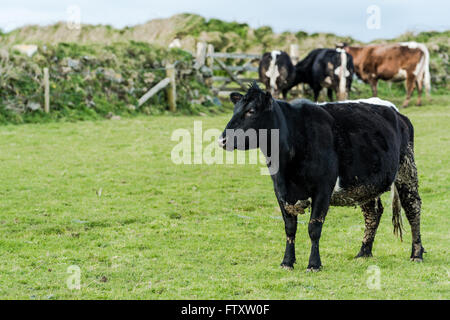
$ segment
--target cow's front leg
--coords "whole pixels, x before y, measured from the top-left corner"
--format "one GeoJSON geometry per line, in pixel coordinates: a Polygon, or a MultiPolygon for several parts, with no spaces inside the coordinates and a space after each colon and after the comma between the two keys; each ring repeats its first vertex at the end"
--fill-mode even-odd
{"type": "MultiPolygon", "coordinates": [[[[334,101],[333,100],[333,89],[331,88],[327,88],[327,95],[330,102],[334,101]]],[[[338,92],[338,90],[335,91],[338,92]]]]}
{"type": "Polygon", "coordinates": [[[297,216],[291,214],[286,211],[285,206],[286,204],[279,200],[278,200],[282,214],[285,225],[286,239],[286,245],[284,257],[280,267],[292,270],[295,267],[293,266],[296,261],[295,252],[295,239],[297,228],[297,216]]]}
{"type": "Polygon", "coordinates": [[[323,224],[329,207],[330,199],[330,194],[326,193],[322,193],[315,196],[312,200],[312,210],[308,227],[308,230],[311,241],[311,251],[307,271],[319,271],[322,265],[321,262],[319,250],[319,242],[321,234],[323,224]]]}
{"type": "Polygon", "coordinates": [[[377,86],[378,80],[376,78],[372,78],[368,81],[371,87],[372,91],[372,93],[373,97],[377,97],[378,93],[377,86]]]}

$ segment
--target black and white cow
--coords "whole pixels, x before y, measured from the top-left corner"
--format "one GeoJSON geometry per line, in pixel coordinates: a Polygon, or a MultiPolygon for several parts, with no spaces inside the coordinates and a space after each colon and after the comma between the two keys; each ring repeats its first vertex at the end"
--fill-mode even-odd
{"type": "MultiPolygon", "coordinates": [[[[372,246],[383,209],[379,196],[389,190],[393,184],[412,229],[412,245],[411,260],[422,261],[424,250],[421,243],[420,226],[421,200],[418,191],[418,179],[416,166],[414,161],[413,126],[407,117],[399,113],[393,105],[380,99],[373,99],[316,104],[306,100],[297,101],[293,104],[273,99],[270,93],[262,92],[254,82],[245,96],[234,92],[229,96],[235,106],[233,115],[219,140],[219,145],[229,151],[236,149],[246,150],[252,146],[260,148],[267,158],[269,168],[274,165],[271,161],[278,158],[277,170],[271,172],[275,192],[284,220],[287,239],[285,254],[281,266],[292,270],[295,260],[295,249],[294,245],[297,227],[297,214],[303,214],[306,208],[311,206],[311,213],[308,230],[312,245],[308,267],[309,271],[318,271],[322,266],[319,252],[319,241],[324,221],[330,206],[361,206],[365,220],[365,230],[362,245],[357,257],[368,257],[372,255],[372,246]],[[250,142],[246,133],[252,129],[258,132],[277,130],[279,138],[279,157],[274,157],[272,144],[263,143],[263,136],[259,135],[255,144],[250,142]]],[[[394,232],[400,228],[399,216],[395,217],[394,232]]]]}
{"type": "Polygon", "coordinates": [[[282,51],[274,51],[264,54],[259,66],[259,73],[260,81],[265,85],[267,90],[276,95],[281,92],[286,100],[287,93],[291,88],[301,83],[306,83],[311,87],[314,93],[314,100],[317,101],[320,92],[323,88],[327,88],[328,100],[333,101],[333,91],[335,91],[339,100],[346,99],[350,90],[354,71],[353,62],[352,57],[342,49],[328,49],[320,48],[312,51],[302,60],[294,66],[288,54],[282,51]]]}
{"type": "Polygon", "coordinates": [[[286,100],[288,91],[296,84],[293,83],[299,84],[296,80],[296,76],[295,68],[289,56],[286,52],[274,50],[275,51],[264,53],[259,65],[259,80],[266,86],[266,90],[270,91],[273,95],[277,95],[281,92],[286,100]]]}
{"type": "Polygon", "coordinates": [[[353,60],[351,56],[342,49],[338,48],[336,49],[316,49],[312,51],[301,61],[296,66],[296,72],[300,74],[299,78],[302,83],[306,83],[312,88],[314,95],[314,100],[317,101],[320,92],[323,88],[327,88],[327,94],[330,101],[333,101],[333,91],[335,92],[339,100],[346,99],[351,87],[354,71],[353,60]]]}

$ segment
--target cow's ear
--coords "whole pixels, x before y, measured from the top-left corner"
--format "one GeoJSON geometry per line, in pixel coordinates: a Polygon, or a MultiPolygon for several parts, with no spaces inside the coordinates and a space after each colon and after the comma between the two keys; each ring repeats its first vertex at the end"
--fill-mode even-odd
{"type": "Polygon", "coordinates": [[[237,92],[232,92],[230,95],[230,99],[233,104],[235,104],[240,100],[242,99],[243,95],[237,92]]]}
{"type": "Polygon", "coordinates": [[[267,91],[267,92],[264,93],[264,104],[266,108],[270,109],[272,106],[272,97],[271,93],[267,91]]]}

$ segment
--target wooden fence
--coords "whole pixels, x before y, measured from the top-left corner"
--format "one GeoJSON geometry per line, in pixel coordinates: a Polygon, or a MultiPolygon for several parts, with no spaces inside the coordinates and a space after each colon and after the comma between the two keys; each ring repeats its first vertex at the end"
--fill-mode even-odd
{"type": "Polygon", "coordinates": [[[161,90],[165,88],[170,84],[169,88],[167,90],[168,103],[170,111],[175,112],[176,110],[176,70],[174,64],[168,64],[165,69],[166,71],[166,78],[162,80],[156,85],[153,87],[138,100],[138,108],[140,107],[154,95],[161,90]]]}
{"type": "Polygon", "coordinates": [[[213,45],[202,42],[197,43],[196,68],[204,68],[212,74],[213,73],[211,90],[218,95],[222,95],[227,94],[231,91],[246,91],[247,89],[246,82],[259,81],[259,77],[250,77],[247,72],[258,73],[258,66],[255,64],[260,61],[261,55],[256,54],[238,53],[231,53],[215,52],[213,45]],[[222,75],[214,75],[217,71],[221,71],[222,75]],[[232,62],[238,62],[236,63],[226,64],[232,62]],[[234,83],[234,86],[230,86],[234,83]]]}
{"type": "MultiPolygon", "coordinates": [[[[230,91],[246,91],[248,87],[248,83],[255,81],[259,82],[258,69],[258,65],[262,56],[258,54],[238,53],[231,53],[215,52],[213,45],[200,42],[197,45],[197,49],[195,57],[194,69],[203,74],[212,74],[211,81],[208,82],[212,90],[216,95],[221,96],[228,95],[230,91]],[[223,71],[221,75],[213,75],[219,71],[223,71]]],[[[137,109],[145,103],[158,92],[163,89],[167,90],[169,110],[173,112],[177,110],[176,103],[176,69],[174,64],[169,64],[165,66],[166,73],[166,77],[144,94],[138,101],[137,109]]],[[[44,68],[44,97],[45,95],[44,109],[47,114],[50,110],[50,98],[49,73],[48,68],[44,68]]],[[[299,61],[299,49],[298,45],[290,45],[290,55],[294,64],[299,61]]],[[[304,91],[298,86],[290,92],[294,94],[300,94],[304,91]]]]}
{"type": "MultiPolygon", "coordinates": [[[[135,107],[139,108],[153,96],[162,89],[167,88],[167,94],[169,110],[175,113],[176,109],[176,70],[174,64],[169,64],[165,66],[166,73],[166,77],[148,91],[138,100],[138,105],[135,107]]],[[[49,69],[44,67],[43,71],[44,103],[44,111],[48,114],[50,111],[50,96],[49,73],[49,69]]]]}
{"type": "MultiPolygon", "coordinates": [[[[228,95],[230,91],[247,91],[247,83],[255,81],[259,82],[258,67],[262,55],[258,54],[238,53],[231,53],[215,52],[213,45],[200,42],[197,44],[196,61],[195,65],[197,69],[205,68],[213,74],[211,88],[214,93],[220,96],[224,95],[228,95]],[[214,75],[217,71],[221,71],[222,75],[214,75]],[[223,75],[224,71],[226,75],[223,75]]],[[[294,65],[300,60],[299,51],[299,46],[293,43],[290,47],[290,56],[294,65]]],[[[290,93],[299,95],[303,93],[303,88],[297,85],[290,93]]]]}

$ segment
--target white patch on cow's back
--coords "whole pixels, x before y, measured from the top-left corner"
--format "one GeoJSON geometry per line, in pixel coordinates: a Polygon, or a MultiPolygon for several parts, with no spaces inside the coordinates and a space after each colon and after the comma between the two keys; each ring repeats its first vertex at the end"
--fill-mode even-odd
{"type": "Polygon", "coordinates": [[[411,42],[403,42],[399,43],[401,47],[402,46],[407,46],[408,48],[415,49],[419,47],[419,44],[418,43],[414,41],[409,41],[411,42]]]}
{"type": "Polygon", "coordinates": [[[271,52],[271,59],[269,67],[266,73],[266,75],[270,80],[270,85],[272,89],[277,89],[276,82],[277,79],[280,74],[277,65],[276,67],[276,62],[277,56],[281,54],[281,51],[277,50],[275,50],[271,52]]]}
{"type": "MultiPolygon", "coordinates": [[[[398,112],[399,111],[397,107],[391,102],[386,100],[383,100],[377,97],[374,97],[366,99],[348,100],[333,102],[332,103],[365,103],[375,105],[380,105],[392,108],[398,112]]],[[[330,103],[331,102],[324,102],[320,103],[316,103],[319,105],[325,105],[330,103]]]]}
{"type": "Polygon", "coordinates": [[[397,107],[391,102],[386,100],[383,100],[377,97],[370,97],[372,98],[364,99],[359,99],[355,101],[377,105],[381,105],[395,109],[397,111],[399,111],[397,107]]]}

